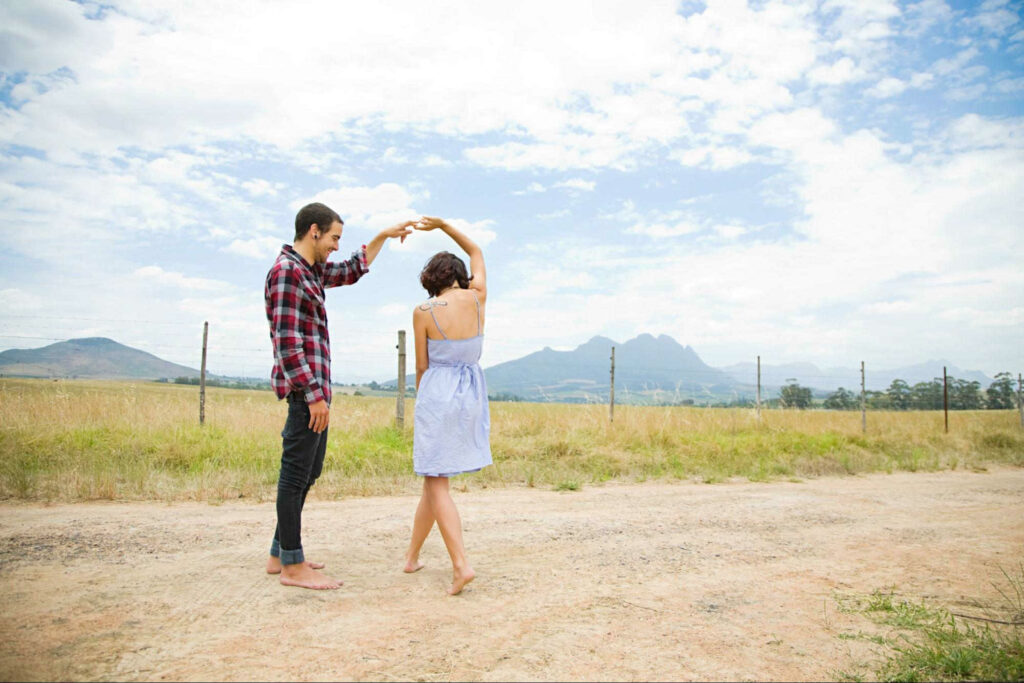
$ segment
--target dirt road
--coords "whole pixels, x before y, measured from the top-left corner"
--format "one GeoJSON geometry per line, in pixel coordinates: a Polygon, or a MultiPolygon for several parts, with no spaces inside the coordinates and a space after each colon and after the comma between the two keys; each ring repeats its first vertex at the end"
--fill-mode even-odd
{"type": "Polygon", "coordinates": [[[6,505],[0,508],[0,675],[3,679],[372,680],[830,679],[842,671],[870,675],[879,647],[865,640],[838,637],[874,628],[864,616],[837,610],[836,597],[893,588],[902,595],[948,607],[994,599],[993,581],[1024,558],[1024,469],[1000,469],[982,473],[956,472],[878,475],[765,484],[609,484],[566,493],[525,488],[455,492],[477,581],[458,597],[444,594],[451,568],[436,529],[424,548],[427,568],[415,575],[401,574],[400,563],[416,501],[408,496],[309,503],[305,517],[307,556],[327,562],[331,573],[346,582],[339,592],[315,592],[282,587],[262,570],[274,516],[273,504],[148,504],[6,505]]]}

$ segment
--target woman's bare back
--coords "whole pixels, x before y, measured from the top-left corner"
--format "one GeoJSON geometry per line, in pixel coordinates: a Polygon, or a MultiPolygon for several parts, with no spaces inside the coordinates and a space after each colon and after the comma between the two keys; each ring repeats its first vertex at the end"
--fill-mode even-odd
{"type": "Polygon", "coordinates": [[[431,306],[438,325],[428,324],[426,330],[429,339],[461,339],[470,338],[483,333],[484,303],[480,301],[479,312],[479,328],[478,324],[477,301],[478,293],[471,289],[453,289],[445,292],[440,296],[422,304],[420,308],[429,312],[431,306]]]}

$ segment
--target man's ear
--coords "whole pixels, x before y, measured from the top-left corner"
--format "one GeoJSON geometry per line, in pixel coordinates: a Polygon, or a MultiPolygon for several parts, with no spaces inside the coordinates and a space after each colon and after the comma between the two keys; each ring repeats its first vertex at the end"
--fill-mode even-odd
{"type": "Polygon", "coordinates": [[[312,234],[314,239],[319,239],[320,235],[320,229],[317,223],[313,223],[310,227],[310,231],[312,234]]]}

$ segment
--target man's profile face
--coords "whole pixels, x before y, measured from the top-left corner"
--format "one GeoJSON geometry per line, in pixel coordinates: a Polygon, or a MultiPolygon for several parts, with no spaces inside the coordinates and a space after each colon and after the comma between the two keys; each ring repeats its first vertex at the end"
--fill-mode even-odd
{"type": "MultiPolygon", "coordinates": [[[[315,262],[319,264],[326,263],[331,253],[339,249],[343,226],[342,222],[334,221],[328,230],[320,232],[320,238],[316,241],[315,254],[315,262]]],[[[318,226],[313,230],[320,230],[318,226]]]]}

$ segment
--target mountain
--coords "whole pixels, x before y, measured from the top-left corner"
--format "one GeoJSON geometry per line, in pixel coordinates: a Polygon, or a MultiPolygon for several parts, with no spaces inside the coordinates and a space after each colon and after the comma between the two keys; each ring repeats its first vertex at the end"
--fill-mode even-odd
{"type": "Polygon", "coordinates": [[[0,374],[7,376],[40,377],[67,377],[101,379],[152,379],[200,376],[198,370],[166,361],[146,352],[126,346],[107,338],[96,337],[68,340],[37,349],[11,349],[0,353],[0,374]]]}
{"type": "MultiPolygon", "coordinates": [[[[860,390],[860,368],[848,368],[834,367],[821,369],[810,363],[795,363],[776,365],[761,364],[762,388],[777,388],[786,384],[791,379],[796,379],[800,385],[817,389],[832,391],[841,386],[851,390],[860,390]]],[[[870,365],[865,367],[865,383],[867,390],[886,390],[894,379],[902,379],[910,385],[942,377],[944,365],[949,376],[959,379],[978,381],[984,390],[992,383],[993,379],[978,371],[964,370],[945,360],[930,360],[925,363],[891,369],[874,369],[870,365]]],[[[746,362],[720,368],[733,379],[746,385],[756,384],[757,368],[756,363],[746,362]]]]}
{"type": "MultiPolygon", "coordinates": [[[[611,347],[615,346],[616,362],[615,388],[617,402],[639,403],[677,402],[687,399],[714,399],[735,397],[739,384],[727,374],[705,364],[691,347],[683,346],[667,335],[656,336],[643,334],[622,344],[605,337],[596,336],[572,351],[557,351],[548,347],[518,359],[485,368],[489,394],[512,394],[528,400],[567,402],[606,402],[609,396],[611,347]]],[[[409,376],[406,384],[411,384],[415,377],[409,376]]]]}

